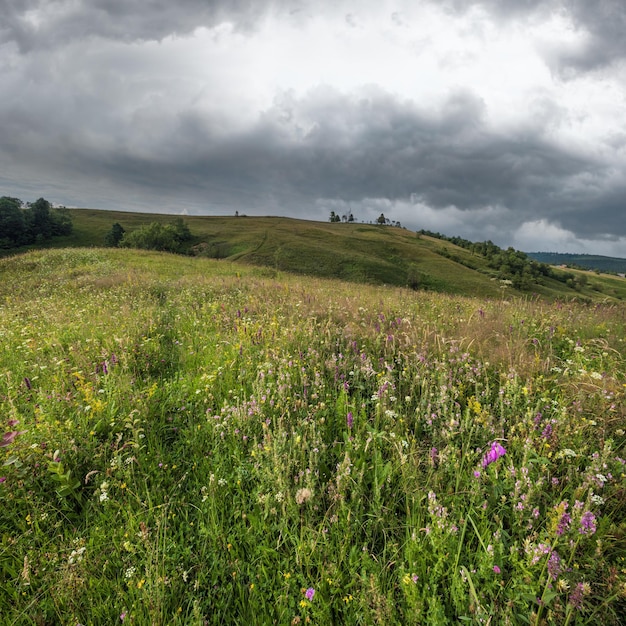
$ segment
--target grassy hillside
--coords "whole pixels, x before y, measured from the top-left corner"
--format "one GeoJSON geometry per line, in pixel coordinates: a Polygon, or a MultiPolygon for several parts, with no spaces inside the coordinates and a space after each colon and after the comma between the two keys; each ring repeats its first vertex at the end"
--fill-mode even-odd
{"type": "MultiPolygon", "coordinates": [[[[289,272],[368,283],[401,286],[411,285],[421,290],[499,298],[505,295],[537,296],[550,299],[568,299],[575,298],[600,301],[626,298],[626,280],[615,276],[604,276],[600,279],[590,272],[584,279],[584,284],[575,284],[544,277],[525,291],[518,291],[497,279],[498,272],[489,266],[486,259],[450,242],[398,228],[358,224],[335,224],[275,217],[191,217],[184,217],[194,237],[188,246],[198,253],[289,272]]],[[[48,242],[51,247],[84,246],[102,246],[107,232],[116,221],[129,231],[154,221],[166,223],[174,218],[170,215],[115,212],[73,208],[74,233],[48,242]]]]}
{"type": "Polygon", "coordinates": [[[626,612],[626,436],[626,321],[623,305],[564,303],[465,297],[312,278],[230,262],[146,252],[81,248],[38,251],[0,260],[0,613],[3,624],[177,625],[238,624],[596,624],[618,626],[626,612]]]}

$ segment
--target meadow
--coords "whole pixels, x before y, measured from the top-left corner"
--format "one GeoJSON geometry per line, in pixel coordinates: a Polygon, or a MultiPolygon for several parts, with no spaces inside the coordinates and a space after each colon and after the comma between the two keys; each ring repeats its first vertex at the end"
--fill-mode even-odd
{"type": "Polygon", "coordinates": [[[626,308],[620,303],[549,302],[538,299],[476,298],[295,276],[277,270],[212,260],[130,250],[77,248],[34,251],[0,260],[0,622],[7,625],[404,624],[623,624],[626,613],[626,366],[626,308]]]}

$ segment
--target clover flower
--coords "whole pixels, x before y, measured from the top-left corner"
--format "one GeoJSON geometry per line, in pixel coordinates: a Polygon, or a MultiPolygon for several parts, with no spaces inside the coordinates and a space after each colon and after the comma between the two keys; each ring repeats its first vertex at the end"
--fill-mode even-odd
{"type": "Polygon", "coordinates": [[[315,589],[311,587],[309,587],[305,592],[305,597],[308,599],[306,600],[312,601],[315,594],[315,589]]]}
{"type": "Polygon", "coordinates": [[[494,462],[498,459],[506,454],[506,449],[498,442],[492,442],[490,450],[486,453],[482,460],[482,467],[485,468],[489,465],[494,462]]]}
{"type": "Polygon", "coordinates": [[[580,534],[585,535],[590,535],[594,534],[597,528],[595,515],[590,511],[586,511],[581,517],[579,530],[580,534]]]}

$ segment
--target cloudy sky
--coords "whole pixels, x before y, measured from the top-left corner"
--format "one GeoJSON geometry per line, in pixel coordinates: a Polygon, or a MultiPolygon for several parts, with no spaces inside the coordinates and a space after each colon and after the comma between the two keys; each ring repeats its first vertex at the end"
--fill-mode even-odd
{"type": "Polygon", "coordinates": [[[280,215],[325,220],[331,210],[342,214],[351,210],[358,222],[374,220],[381,212],[411,229],[423,228],[530,251],[571,251],[626,257],[626,2],[622,0],[143,0],[0,0],[0,193],[32,201],[41,196],[69,206],[209,215],[280,215]]]}

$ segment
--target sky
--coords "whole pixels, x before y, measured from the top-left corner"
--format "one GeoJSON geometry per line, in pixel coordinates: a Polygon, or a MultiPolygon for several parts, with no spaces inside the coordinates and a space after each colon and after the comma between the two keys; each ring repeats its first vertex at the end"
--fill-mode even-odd
{"type": "Polygon", "coordinates": [[[626,257],[626,2],[622,0],[273,0],[0,0],[0,194],[32,201],[40,197],[68,206],[195,215],[277,215],[325,221],[332,211],[367,223],[382,214],[412,230],[424,229],[527,251],[574,252],[626,257]]]}

